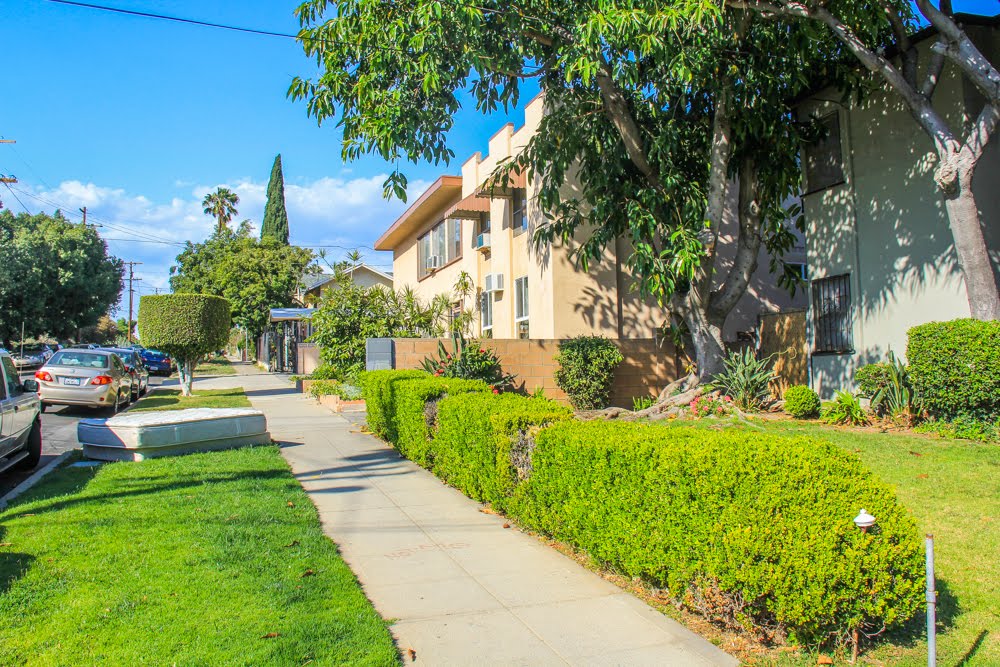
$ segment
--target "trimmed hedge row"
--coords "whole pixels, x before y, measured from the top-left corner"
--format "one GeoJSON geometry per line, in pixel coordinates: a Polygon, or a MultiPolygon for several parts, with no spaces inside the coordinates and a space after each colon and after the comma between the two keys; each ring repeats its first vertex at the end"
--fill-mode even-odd
{"type": "Polygon", "coordinates": [[[537,437],[532,476],[517,489],[510,512],[518,521],[583,549],[600,562],[661,588],[716,621],[748,628],[779,623],[798,641],[814,641],[846,628],[899,625],[920,609],[922,561],[916,526],[888,487],[875,479],[854,456],[821,441],[739,431],[714,432],[698,428],[615,422],[566,422],[543,430],[537,437]],[[851,522],[862,506],[878,518],[877,531],[863,535],[851,522]]]}
{"type": "Polygon", "coordinates": [[[959,319],[946,322],[932,322],[911,328],[908,332],[907,358],[909,378],[921,406],[936,417],[947,420],[963,417],[992,422],[1000,418],[1000,322],[959,319]]]}
{"type": "Polygon", "coordinates": [[[394,385],[398,382],[409,379],[419,379],[428,377],[427,372],[416,370],[379,370],[360,373],[358,381],[366,402],[367,420],[368,427],[371,431],[389,442],[395,442],[396,434],[394,429],[395,415],[394,385]]]}
{"type": "Polygon", "coordinates": [[[525,526],[581,548],[601,563],[667,591],[685,605],[729,626],[788,636],[798,642],[821,641],[833,634],[898,625],[914,615],[922,603],[922,553],[916,527],[889,488],[874,478],[854,456],[822,441],[735,430],[721,432],[657,424],[573,421],[567,409],[544,399],[485,393],[463,386],[442,389],[447,395],[436,402],[435,427],[429,429],[426,397],[440,398],[440,386],[405,371],[363,379],[370,415],[403,453],[411,452],[439,476],[477,500],[490,502],[525,526]],[[851,522],[862,506],[878,518],[877,528],[863,535],[851,522]],[[384,400],[397,400],[395,409],[384,404],[384,400]]]}
{"type": "Polygon", "coordinates": [[[530,461],[529,438],[542,425],[569,419],[573,415],[570,410],[549,400],[529,398],[513,394],[462,394],[445,397],[438,405],[437,420],[438,428],[433,441],[434,461],[433,472],[475,500],[492,503],[497,509],[503,510],[518,481],[517,462],[530,461]]]}
{"type": "Polygon", "coordinates": [[[425,467],[431,467],[433,454],[431,450],[431,429],[437,419],[433,412],[436,408],[436,402],[446,395],[452,396],[470,393],[491,393],[491,387],[481,380],[472,380],[437,377],[426,374],[421,378],[411,379],[393,384],[395,405],[393,430],[396,434],[395,444],[400,453],[415,462],[425,467]]]}

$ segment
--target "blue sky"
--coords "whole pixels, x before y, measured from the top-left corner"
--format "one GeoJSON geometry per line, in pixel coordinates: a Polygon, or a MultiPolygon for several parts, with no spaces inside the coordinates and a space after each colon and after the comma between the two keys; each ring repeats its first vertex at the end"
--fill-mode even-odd
{"type": "MultiPolygon", "coordinates": [[[[0,137],[18,140],[14,146],[0,144],[0,173],[18,176],[17,197],[0,187],[0,198],[9,209],[52,210],[57,205],[78,218],[77,208],[87,205],[91,221],[100,224],[113,252],[124,259],[141,261],[142,293],[167,285],[168,270],[183,241],[205,239],[211,232],[213,221],[202,214],[199,202],[206,192],[224,184],[241,195],[240,217],[261,221],[266,183],[275,153],[282,153],[293,243],[304,245],[370,246],[405,206],[381,199],[381,183],[392,166],[372,157],[345,166],[340,159],[340,135],[332,122],[320,129],[306,114],[305,104],[288,101],[285,93],[293,76],[313,74],[315,67],[294,40],[245,34],[101,12],[38,0],[0,0],[0,17],[3,27],[3,97],[0,101],[0,137]]],[[[298,28],[294,0],[99,0],[97,4],[293,34],[298,28]]],[[[485,150],[488,138],[505,122],[522,123],[521,111],[485,118],[470,107],[461,112],[449,142],[457,157],[451,168],[429,165],[403,166],[411,181],[410,199],[442,172],[458,173],[462,162],[477,150],[485,150]]],[[[994,14],[1000,6],[997,0],[958,2],[955,10],[994,14]]],[[[367,250],[367,260],[386,269],[392,258],[367,250]]],[[[331,247],[334,258],[344,251],[331,247]]]]}
{"type": "MultiPolygon", "coordinates": [[[[405,206],[381,199],[381,184],[391,166],[374,157],[343,165],[340,156],[340,133],[331,121],[321,129],[306,114],[305,103],[294,103],[285,96],[293,75],[311,75],[316,69],[296,41],[112,14],[37,0],[2,0],[4,93],[0,106],[0,136],[18,141],[14,146],[0,144],[0,173],[17,175],[16,195],[29,210],[52,210],[56,203],[79,219],[78,208],[87,205],[91,222],[99,223],[115,255],[140,262],[143,294],[166,285],[169,267],[180,246],[140,242],[136,239],[180,242],[208,237],[213,224],[198,205],[203,194],[221,184],[233,188],[241,196],[240,217],[261,221],[266,184],[275,153],[282,154],[293,244],[369,246],[405,206]]],[[[101,0],[98,4],[293,34],[298,30],[294,0],[222,0],[205,3],[185,0],[101,0]]],[[[477,150],[484,150],[489,137],[507,120],[521,124],[522,112],[485,118],[470,107],[462,113],[449,141],[457,157],[449,168],[424,164],[403,166],[411,180],[410,199],[441,173],[459,173],[461,162],[477,150]]],[[[10,191],[0,187],[0,200],[13,211],[24,210],[10,191]]],[[[392,257],[368,250],[366,259],[385,268],[392,257]]]]}

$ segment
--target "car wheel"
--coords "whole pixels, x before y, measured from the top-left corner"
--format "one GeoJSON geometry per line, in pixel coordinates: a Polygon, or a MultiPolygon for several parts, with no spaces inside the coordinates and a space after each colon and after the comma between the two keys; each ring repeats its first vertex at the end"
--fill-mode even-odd
{"type": "Polygon", "coordinates": [[[120,392],[115,395],[115,399],[109,409],[111,416],[117,415],[119,411],[121,400],[121,394],[120,392]]]}
{"type": "Polygon", "coordinates": [[[33,423],[26,444],[28,455],[17,464],[19,468],[26,470],[32,469],[36,467],[40,461],[42,449],[42,442],[41,423],[40,419],[36,419],[33,423]]]}
{"type": "Polygon", "coordinates": [[[40,412],[44,414],[49,406],[47,403],[41,401],[40,406],[40,412]]]}

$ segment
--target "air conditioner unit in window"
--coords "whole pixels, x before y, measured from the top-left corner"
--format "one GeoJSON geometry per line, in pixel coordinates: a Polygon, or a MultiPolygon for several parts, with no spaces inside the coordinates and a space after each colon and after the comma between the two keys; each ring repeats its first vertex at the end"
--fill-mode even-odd
{"type": "Polygon", "coordinates": [[[489,231],[484,233],[480,234],[476,237],[474,248],[478,250],[488,250],[491,244],[490,235],[489,231]]]}
{"type": "Polygon", "coordinates": [[[443,263],[441,256],[433,255],[435,256],[429,256],[426,261],[426,269],[431,270],[435,270],[441,267],[443,263]]]}
{"type": "Polygon", "coordinates": [[[485,279],[484,292],[491,293],[503,291],[504,288],[503,283],[503,273],[492,273],[490,274],[486,274],[485,279]]]}

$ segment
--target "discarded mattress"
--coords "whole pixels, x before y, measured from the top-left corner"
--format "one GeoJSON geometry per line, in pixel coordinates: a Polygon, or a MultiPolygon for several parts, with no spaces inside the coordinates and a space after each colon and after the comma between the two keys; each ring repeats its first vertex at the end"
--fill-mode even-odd
{"type": "Polygon", "coordinates": [[[258,410],[230,408],[197,408],[183,410],[147,412],[118,415],[108,419],[83,419],[78,424],[78,439],[82,446],[84,455],[88,458],[109,461],[139,461],[147,458],[224,449],[250,445],[267,444],[271,442],[264,414],[258,410]]]}

